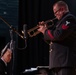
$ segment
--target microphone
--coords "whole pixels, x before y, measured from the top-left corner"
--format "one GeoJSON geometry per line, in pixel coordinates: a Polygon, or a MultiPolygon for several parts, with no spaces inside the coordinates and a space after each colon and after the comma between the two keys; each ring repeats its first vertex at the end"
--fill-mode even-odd
{"type": "Polygon", "coordinates": [[[23,28],[24,36],[23,37],[26,41],[27,38],[27,25],[25,24],[24,23],[23,28]]]}

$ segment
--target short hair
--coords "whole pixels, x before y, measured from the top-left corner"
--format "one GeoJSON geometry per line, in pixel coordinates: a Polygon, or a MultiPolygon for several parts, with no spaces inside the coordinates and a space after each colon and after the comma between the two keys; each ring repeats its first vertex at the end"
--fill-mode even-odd
{"type": "Polygon", "coordinates": [[[9,45],[9,43],[7,43],[5,47],[2,49],[1,53],[1,57],[5,54],[9,45]]]}
{"type": "Polygon", "coordinates": [[[65,10],[69,11],[69,9],[67,3],[66,3],[63,1],[60,1],[56,2],[53,6],[53,8],[56,4],[60,7],[65,7],[65,10]]]}

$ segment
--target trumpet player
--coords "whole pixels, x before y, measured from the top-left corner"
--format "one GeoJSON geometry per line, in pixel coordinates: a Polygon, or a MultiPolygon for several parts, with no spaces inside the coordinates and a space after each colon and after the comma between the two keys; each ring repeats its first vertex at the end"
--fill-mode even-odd
{"type": "Polygon", "coordinates": [[[39,23],[39,27],[38,31],[42,33],[43,33],[44,37],[44,38],[46,41],[50,41],[49,46],[50,44],[49,59],[49,68],[51,72],[52,70],[53,75],[76,75],[76,69],[75,71],[76,67],[76,20],[75,16],[70,13],[69,10],[68,5],[63,1],[60,1],[56,2],[53,6],[53,11],[55,16],[58,20],[59,21],[55,24],[57,25],[54,25],[52,29],[48,29],[46,23],[44,21],[40,22],[39,23]]]}

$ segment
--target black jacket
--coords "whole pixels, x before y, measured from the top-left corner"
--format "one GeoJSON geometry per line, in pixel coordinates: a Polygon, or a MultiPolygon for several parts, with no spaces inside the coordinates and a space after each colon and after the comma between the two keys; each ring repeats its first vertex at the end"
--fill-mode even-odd
{"type": "Polygon", "coordinates": [[[71,14],[70,13],[66,13],[62,18],[62,19],[58,21],[56,25],[50,30],[51,29],[46,30],[44,34],[44,39],[48,41],[52,42],[52,44],[50,44],[50,50],[49,61],[49,65],[50,69],[58,67],[76,67],[76,21],[75,17],[71,14]]]}
{"type": "Polygon", "coordinates": [[[4,62],[0,59],[0,75],[7,75],[6,66],[4,62]]]}

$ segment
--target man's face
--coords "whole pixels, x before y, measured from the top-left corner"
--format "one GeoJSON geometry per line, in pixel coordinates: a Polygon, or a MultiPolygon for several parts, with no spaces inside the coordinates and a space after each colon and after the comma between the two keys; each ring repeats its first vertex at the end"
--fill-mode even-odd
{"type": "Polygon", "coordinates": [[[64,11],[62,7],[60,7],[56,4],[53,8],[54,14],[58,20],[60,20],[64,14],[64,11]]]}
{"type": "Polygon", "coordinates": [[[7,63],[10,62],[12,54],[12,51],[8,49],[4,55],[4,58],[7,63]]]}

